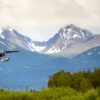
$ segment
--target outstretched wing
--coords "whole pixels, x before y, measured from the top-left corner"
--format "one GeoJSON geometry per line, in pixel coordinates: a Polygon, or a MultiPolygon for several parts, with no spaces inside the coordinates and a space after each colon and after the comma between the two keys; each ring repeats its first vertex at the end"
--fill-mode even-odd
{"type": "Polygon", "coordinates": [[[20,51],[4,51],[4,53],[15,53],[20,51]]]}

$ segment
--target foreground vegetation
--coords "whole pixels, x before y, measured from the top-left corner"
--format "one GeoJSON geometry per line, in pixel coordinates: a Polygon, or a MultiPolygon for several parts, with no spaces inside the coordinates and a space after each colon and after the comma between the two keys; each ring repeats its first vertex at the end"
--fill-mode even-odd
{"type": "Polygon", "coordinates": [[[25,91],[15,92],[0,90],[0,100],[100,100],[100,90],[98,89],[92,89],[88,91],[88,92],[84,94],[77,91],[71,88],[49,88],[44,90],[43,90],[39,92],[31,91],[25,91]]]}
{"type": "Polygon", "coordinates": [[[100,69],[96,69],[96,67],[93,72],[87,71],[79,72],[71,74],[68,72],[61,71],[56,73],[52,76],[49,77],[48,85],[48,89],[42,88],[42,90],[40,91],[35,91],[29,90],[31,91],[13,91],[5,90],[1,89],[0,92],[0,100],[100,100],[100,69]]]}

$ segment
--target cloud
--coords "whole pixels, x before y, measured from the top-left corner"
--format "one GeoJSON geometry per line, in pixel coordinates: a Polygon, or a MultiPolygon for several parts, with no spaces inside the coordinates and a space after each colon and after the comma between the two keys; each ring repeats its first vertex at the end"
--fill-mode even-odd
{"type": "Polygon", "coordinates": [[[51,36],[52,36],[57,29],[65,25],[73,23],[79,26],[86,27],[100,27],[100,10],[99,8],[100,0],[0,0],[0,27],[5,27],[10,26],[14,28],[18,29],[23,32],[24,32],[35,40],[36,39],[38,39],[43,38],[41,40],[50,38],[48,37],[51,36]],[[44,35],[42,38],[42,33],[44,35]],[[40,34],[40,38],[39,36],[40,34]]]}

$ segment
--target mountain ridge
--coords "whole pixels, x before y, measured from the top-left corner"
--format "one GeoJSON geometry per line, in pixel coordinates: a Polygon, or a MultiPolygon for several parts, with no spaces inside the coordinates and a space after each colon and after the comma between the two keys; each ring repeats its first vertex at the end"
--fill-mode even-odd
{"type": "Polygon", "coordinates": [[[67,57],[71,57],[83,52],[93,47],[98,46],[100,45],[100,35],[95,35],[87,30],[83,29],[80,28],[75,25],[71,24],[69,25],[68,25],[62,28],[60,28],[58,32],[52,37],[47,41],[42,42],[34,41],[28,37],[21,34],[15,30],[13,29],[3,29],[5,30],[1,31],[0,38],[0,43],[2,43],[9,46],[10,45],[12,46],[10,47],[14,47],[18,46],[25,49],[30,51],[37,52],[45,54],[61,56],[67,57]]]}

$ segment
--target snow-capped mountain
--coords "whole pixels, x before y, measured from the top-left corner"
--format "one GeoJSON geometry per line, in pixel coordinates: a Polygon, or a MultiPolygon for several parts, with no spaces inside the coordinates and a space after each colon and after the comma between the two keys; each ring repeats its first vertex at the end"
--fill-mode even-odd
{"type": "Polygon", "coordinates": [[[74,56],[83,52],[91,48],[98,46],[100,46],[100,35],[95,35],[87,30],[83,29],[80,28],[72,24],[69,25],[65,27],[60,28],[58,32],[51,38],[47,41],[43,42],[40,42],[34,41],[28,37],[21,34],[15,30],[10,28],[6,29],[0,30],[0,43],[12,49],[17,47],[15,46],[17,46],[30,51],[42,53],[46,54],[50,54],[62,56],[74,56]]]}
{"type": "Polygon", "coordinates": [[[72,24],[70,25],[69,25],[60,29],[58,33],[59,34],[61,39],[71,40],[76,39],[87,39],[93,36],[94,35],[90,32],[86,30],[80,28],[72,24]]]}
{"type": "Polygon", "coordinates": [[[37,51],[37,52],[42,50],[46,47],[40,46],[35,46],[35,43],[29,38],[23,35],[22,35],[15,30],[13,29],[8,28],[10,29],[3,29],[1,32],[0,37],[0,41],[3,45],[4,44],[8,46],[12,46],[13,47],[18,46],[27,50],[34,51],[34,52],[37,51]]]}
{"type": "Polygon", "coordinates": [[[89,30],[82,29],[72,24],[70,25],[69,25],[60,29],[58,32],[59,33],[56,33],[54,37],[53,37],[45,43],[47,44],[46,48],[41,52],[45,53],[50,54],[55,54],[65,56],[75,55],[91,48],[96,46],[100,45],[100,35],[95,35],[88,31],[89,30]]]}

